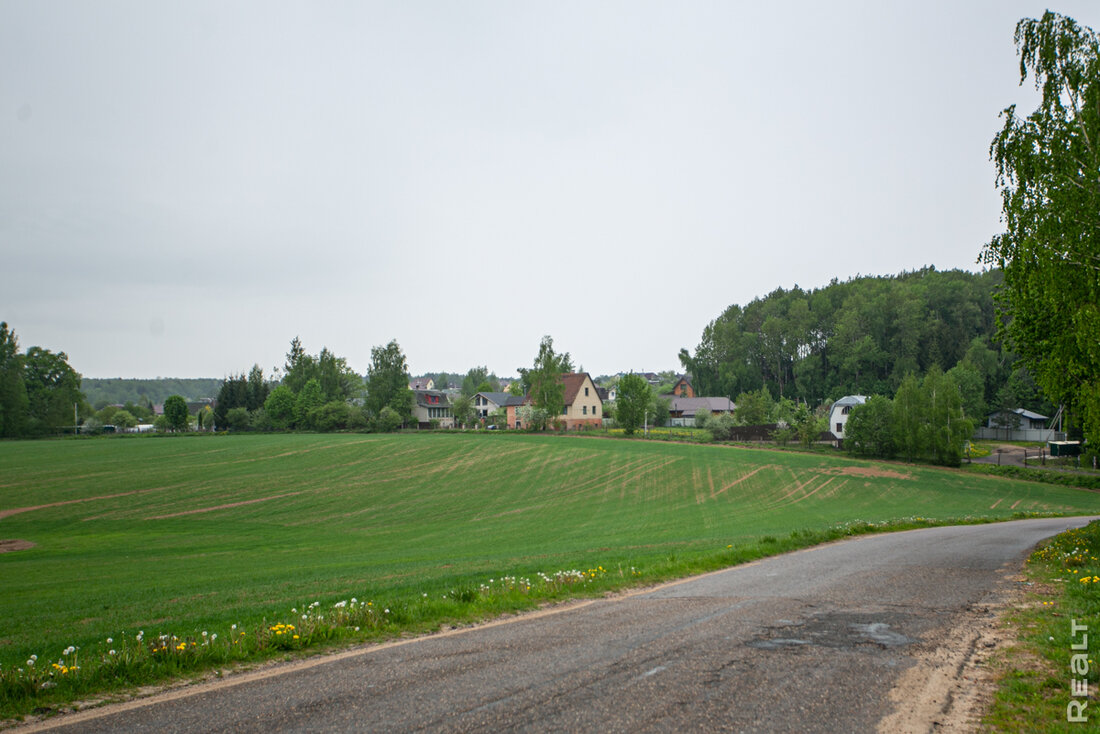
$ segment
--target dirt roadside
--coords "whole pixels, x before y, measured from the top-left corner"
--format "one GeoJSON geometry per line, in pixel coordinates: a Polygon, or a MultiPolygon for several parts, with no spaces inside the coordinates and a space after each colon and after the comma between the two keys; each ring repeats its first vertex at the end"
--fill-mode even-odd
{"type": "Polygon", "coordinates": [[[925,650],[916,656],[917,664],[904,672],[887,696],[898,707],[877,726],[878,734],[925,734],[929,732],[963,733],[976,731],[984,715],[991,705],[996,688],[997,673],[989,663],[993,654],[1016,641],[1004,620],[1005,614],[1023,603],[1025,595],[1024,578],[1017,563],[1001,568],[1000,578],[992,594],[980,604],[972,605],[955,620],[951,628],[925,643],[925,650]]]}

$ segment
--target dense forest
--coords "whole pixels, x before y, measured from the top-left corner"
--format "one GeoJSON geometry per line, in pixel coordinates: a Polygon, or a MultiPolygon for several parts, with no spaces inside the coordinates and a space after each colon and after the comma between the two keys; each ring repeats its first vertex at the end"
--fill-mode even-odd
{"type": "Polygon", "coordinates": [[[162,404],[166,398],[172,395],[179,395],[190,401],[197,401],[207,398],[214,398],[218,393],[223,381],[219,379],[197,378],[193,379],[177,378],[137,379],[115,378],[100,379],[94,378],[82,378],[81,389],[90,404],[98,409],[109,404],[123,405],[127,403],[142,404],[162,404]]]}
{"type": "Polygon", "coordinates": [[[809,291],[779,289],[746,305],[733,305],[707,326],[693,354],[681,349],[680,362],[692,374],[696,394],[735,397],[765,387],[773,396],[817,406],[848,394],[893,396],[907,375],[924,375],[934,366],[951,375],[962,390],[967,414],[977,420],[993,409],[1025,407],[1051,416],[1053,410],[1023,367],[995,341],[996,319],[993,296],[1002,279],[998,269],[975,274],[958,270],[938,271],[931,267],[917,271],[882,277],[861,276],[809,291]]]}

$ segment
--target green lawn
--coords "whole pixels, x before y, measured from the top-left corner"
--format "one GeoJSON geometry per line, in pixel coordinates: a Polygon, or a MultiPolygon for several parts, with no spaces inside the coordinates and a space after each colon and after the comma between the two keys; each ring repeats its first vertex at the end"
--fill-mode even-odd
{"type": "Polygon", "coordinates": [[[375,435],[264,435],[124,438],[0,443],[0,540],[23,539],[35,547],[0,555],[0,668],[9,670],[35,653],[51,658],[68,645],[91,648],[125,633],[181,633],[274,619],[316,601],[434,596],[502,576],[591,568],[648,570],[676,558],[710,557],[724,548],[855,521],[879,522],[904,518],[1007,518],[1021,512],[1100,513],[1100,494],[927,467],[854,461],[847,458],[706,445],[502,433],[375,435]]]}

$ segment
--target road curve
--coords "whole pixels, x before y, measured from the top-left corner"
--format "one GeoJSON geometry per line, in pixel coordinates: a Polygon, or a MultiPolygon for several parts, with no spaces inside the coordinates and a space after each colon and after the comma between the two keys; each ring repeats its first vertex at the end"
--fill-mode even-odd
{"type": "Polygon", "coordinates": [[[351,651],[137,701],[43,721],[16,731],[55,730],[67,732],[250,732],[489,731],[508,730],[621,732],[703,730],[760,732],[871,731],[896,708],[887,694],[906,670],[972,608],[992,601],[1035,543],[1064,529],[1083,526],[1091,518],[1054,518],[972,526],[947,527],[863,537],[797,552],[627,595],[581,603],[466,630],[351,651]]]}

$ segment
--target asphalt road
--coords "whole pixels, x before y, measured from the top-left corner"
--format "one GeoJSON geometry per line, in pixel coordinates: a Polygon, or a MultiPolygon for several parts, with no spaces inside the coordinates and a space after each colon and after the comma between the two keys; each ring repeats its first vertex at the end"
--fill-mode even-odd
{"type": "Polygon", "coordinates": [[[887,694],[920,653],[1003,590],[1005,572],[1016,569],[1036,542],[1063,529],[1085,525],[1088,517],[932,529],[865,537],[781,556],[638,593],[579,604],[480,627],[316,659],[137,702],[46,721],[32,728],[57,727],[66,732],[176,732],[557,731],[630,732],[647,731],[869,732],[896,707],[887,694]]]}

